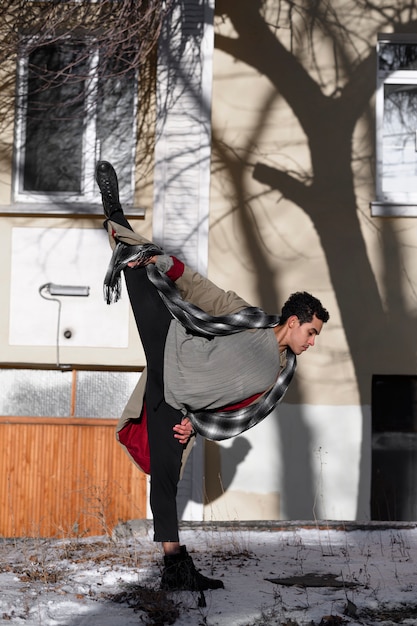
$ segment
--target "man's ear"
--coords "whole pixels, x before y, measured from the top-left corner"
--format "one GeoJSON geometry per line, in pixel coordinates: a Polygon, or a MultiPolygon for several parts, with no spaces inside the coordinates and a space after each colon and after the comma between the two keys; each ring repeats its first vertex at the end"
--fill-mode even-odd
{"type": "Polygon", "coordinates": [[[288,326],[291,328],[293,328],[299,321],[298,317],[295,315],[293,315],[288,318],[288,326]]]}

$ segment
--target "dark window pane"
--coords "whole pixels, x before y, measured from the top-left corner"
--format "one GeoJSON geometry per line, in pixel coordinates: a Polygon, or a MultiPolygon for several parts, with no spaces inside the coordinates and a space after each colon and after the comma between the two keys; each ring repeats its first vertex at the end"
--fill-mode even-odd
{"type": "Polygon", "coordinates": [[[52,44],[38,48],[29,54],[25,153],[24,164],[24,190],[39,192],[60,192],[81,193],[81,183],[85,90],[88,76],[87,59],[82,47],[69,44],[52,44]]]}
{"type": "Polygon", "coordinates": [[[134,126],[135,104],[135,99],[137,83],[135,70],[131,68],[130,58],[118,58],[120,59],[108,60],[102,64],[98,88],[97,125],[97,135],[100,145],[101,157],[111,161],[118,173],[119,183],[121,194],[125,202],[132,202],[132,164],[136,139],[134,126]]]}
{"type": "Polygon", "coordinates": [[[417,70],[417,44],[406,43],[398,44],[397,43],[381,42],[379,45],[379,53],[378,55],[379,67],[382,71],[417,70]]]}
{"type": "Polygon", "coordinates": [[[416,192],[417,186],[416,134],[417,130],[417,85],[397,84],[384,84],[384,120],[382,140],[383,178],[383,191],[387,193],[416,192]]]}

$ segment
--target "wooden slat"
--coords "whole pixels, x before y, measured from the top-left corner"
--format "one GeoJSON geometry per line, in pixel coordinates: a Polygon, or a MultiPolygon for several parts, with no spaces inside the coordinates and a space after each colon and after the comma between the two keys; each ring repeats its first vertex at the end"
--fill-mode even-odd
{"type": "Polygon", "coordinates": [[[102,418],[87,418],[65,417],[50,417],[16,416],[0,416],[0,424],[46,424],[69,425],[99,426],[105,424],[114,428],[117,424],[118,420],[109,418],[104,419],[102,418]]]}
{"type": "Polygon", "coordinates": [[[72,534],[93,535],[110,532],[118,522],[146,516],[146,478],[131,462],[115,440],[114,431],[116,420],[69,418],[48,418],[8,417],[0,419],[0,535],[6,537],[29,536],[68,536],[72,534]]]}

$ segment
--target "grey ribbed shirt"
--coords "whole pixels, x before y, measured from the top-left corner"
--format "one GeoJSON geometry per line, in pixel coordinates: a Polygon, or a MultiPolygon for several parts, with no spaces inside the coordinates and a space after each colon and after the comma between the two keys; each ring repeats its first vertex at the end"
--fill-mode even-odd
{"type": "Polygon", "coordinates": [[[179,322],[173,320],[168,331],[165,349],[164,370],[165,398],[168,404],[180,410],[187,406],[194,410],[219,408],[239,402],[257,393],[263,392],[275,383],[280,370],[280,359],[279,348],[273,329],[246,330],[236,334],[208,339],[189,334],[179,322]]]}

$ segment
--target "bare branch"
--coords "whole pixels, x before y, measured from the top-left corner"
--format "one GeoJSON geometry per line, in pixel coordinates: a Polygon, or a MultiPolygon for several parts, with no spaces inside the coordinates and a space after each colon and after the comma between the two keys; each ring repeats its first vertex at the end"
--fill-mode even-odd
{"type": "Polygon", "coordinates": [[[28,69],[32,78],[37,78],[37,88],[40,95],[52,88],[65,85],[75,87],[71,90],[75,105],[78,92],[80,99],[86,95],[76,88],[86,81],[88,74],[87,67],[91,60],[92,46],[97,51],[95,72],[100,76],[110,80],[128,78],[132,73],[140,71],[141,96],[138,103],[147,111],[153,91],[155,52],[160,32],[173,4],[173,0],[120,0],[116,2],[112,0],[70,2],[53,0],[40,2],[23,0],[3,0],[0,7],[0,70],[2,79],[0,93],[0,129],[12,124],[14,118],[15,98],[14,87],[16,62],[23,51],[30,60],[28,69]],[[57,67],[46,67],[40,63],[41,56],[32,53],[47,46],[64,46],[73,47],[67,61],[57,67]]]}

